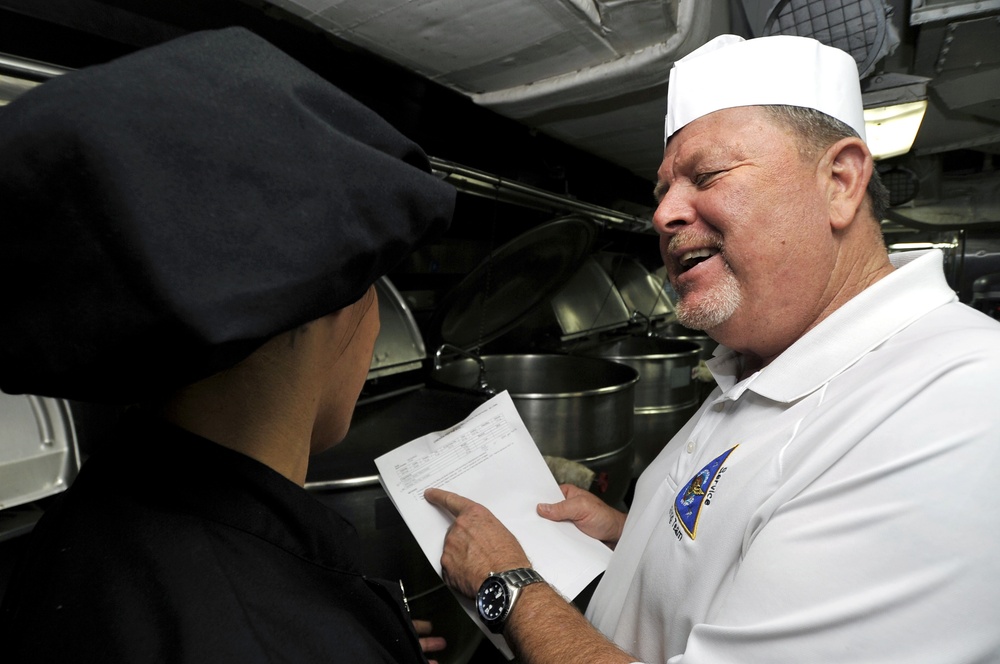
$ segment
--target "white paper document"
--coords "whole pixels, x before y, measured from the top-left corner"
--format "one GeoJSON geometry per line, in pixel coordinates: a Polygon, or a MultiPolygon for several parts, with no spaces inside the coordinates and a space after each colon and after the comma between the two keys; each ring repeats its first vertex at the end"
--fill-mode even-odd
{"type": "MultiPolygon", "coordinates": [[[[572,599],[606,568],[612,551],[604,544],[580,532],[573,524],[552,522],[537,515],[537,503],[555,503],[564,499],[559,487],[519,415],[509,394],[505,391],[486,402],[463,421],[450,429],[421,437],[375,459],[383,486],[433,567],[440,576],[444,538],[453,518],[424,500],[424,490],[433,486],[459,494],[485,506],[516,536],[534,567],[546,581],[565,597],[572,599]]],[[[511,655],[502,638],[489,632],[480,622],[473,601],[460,598],[465,609],[498,648],[511,655]]]]}

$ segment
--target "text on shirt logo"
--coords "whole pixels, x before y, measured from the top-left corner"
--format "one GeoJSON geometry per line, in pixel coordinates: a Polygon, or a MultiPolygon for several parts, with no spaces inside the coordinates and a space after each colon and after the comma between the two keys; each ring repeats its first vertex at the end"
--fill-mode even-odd
{"type": "Polygon", "coordinates": [[[723,465],[731,453],[736,449],[738,445],[731,448],[713,460],[698,472],[679,492],[674,502],[674,510],[670,522],[675,535],[679,542],[685,533],[692,541],[696,536],[702,507],[710,505],[721,477],[726,472],[727,467],[723,465]]]}

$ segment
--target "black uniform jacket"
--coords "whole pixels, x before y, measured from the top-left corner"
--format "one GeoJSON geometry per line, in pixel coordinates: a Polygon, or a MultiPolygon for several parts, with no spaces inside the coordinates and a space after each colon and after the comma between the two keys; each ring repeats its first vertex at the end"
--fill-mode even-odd
{"type": "Polygon", "coordinates": [[[425,662],[397,585],[366,578],[360,571],[354,527],[296,485],[257,461],[163,422],[132,413],[113,444],[92,456],[57,506],[47,512],[33,533],[24,562],[14,573],[0,611],[0,647],[3,662],[79,662],[304,663],[425,662]]]}

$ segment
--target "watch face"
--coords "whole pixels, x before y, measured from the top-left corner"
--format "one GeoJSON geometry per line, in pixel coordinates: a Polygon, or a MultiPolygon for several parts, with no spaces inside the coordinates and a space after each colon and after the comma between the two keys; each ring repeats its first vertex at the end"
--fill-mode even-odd
{"type": "Polygon", "coordinates": [[[495,621],[501,619],[506,612],[509,600],[507,586],[497,578],[488,578],[480,589],[477,597],[478,611],[485,621],[495,621]]]}

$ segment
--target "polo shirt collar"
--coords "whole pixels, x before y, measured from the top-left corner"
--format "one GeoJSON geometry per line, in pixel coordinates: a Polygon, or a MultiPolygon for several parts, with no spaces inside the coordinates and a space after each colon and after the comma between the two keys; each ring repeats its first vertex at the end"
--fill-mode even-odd
{"type": "Polygon", "coordinates": [[[943,277],[943,253],[938,249],[890,254],[890,260],[897,269],[853,298],[800,338],[767,366],[743,381],[739,381],[739,354],[723,346],[717,349],[714,357],[706,363],[722,389],[723,398],[735,399],[748,389],[768,399],[788,403],[810,394],[850,367],[867,353],[916,320],[937,307],[958,299],[943,277]]]}

